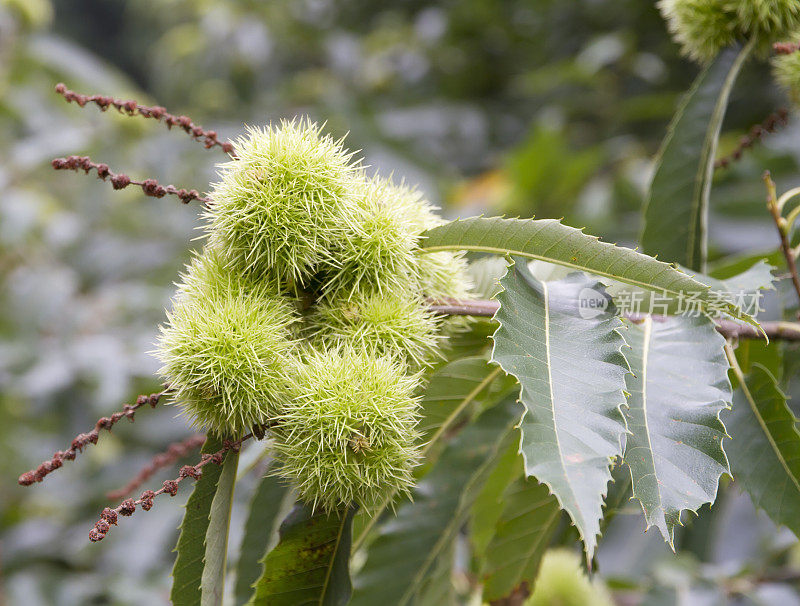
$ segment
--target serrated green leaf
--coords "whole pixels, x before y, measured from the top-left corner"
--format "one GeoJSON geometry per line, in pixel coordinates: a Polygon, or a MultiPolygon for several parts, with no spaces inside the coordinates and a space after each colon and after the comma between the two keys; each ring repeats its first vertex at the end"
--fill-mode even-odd
{"type": "Polygon", "coordinates": [[[618,330],[623,324],[614,314],[613,304],[609,303],[607,311],[591,318],[580,306],[581,298],[606,296],[602,285],[582,274],[576,273],[560,281],[548,283],[536,281],[524,264],[516,262],[500,282],[504,290],[498,296],[500,308],[495,317],[500,324],[493,338],[495,342],[492,357],[506,372],[516,377],[522,386],[520,398],[527,411],[521,422],[522,438],[521,446],[527,474],[548,485],[572,519],[582,538],[589,559],[595,548],[612,459],[621,454],[626,427],[621,407],[625,404],[625,375],[630,371],[621,350],[625,343],[618,330]]]}
{"type": "Polygon", "coordinates": [[[222,606],[224,597],[224,583],[226,568],[229,527],[239,455],[238,451],[228,450],[224,460],[209,514],[209,521],[206,533],[205,546],[204,565],[201,580],[201,606],[222,606]]]}
{"type": "Polygon", "coordinates": [[[354,580],[354,592],[351,606],[373,606],[377,604],[390,604],[400,606],[418,603],[418,597],[443,553],[452,548],[452,542],[466,519],[478,494],[500,455],[505,452],[510,443],[520,438],[512,428],[520,413],[517,405],[510,399],[503,404],[490,408],[451,441],[428,474],[421,479],[413,491],[413,501],[405,501],[398,506],[396,516],[388,518],[377,527],[378,536],[368,548],[366,561],[354,580]]]}
{"type": "Polygon", "coordinates": [[[550,493],[546,486],[531,478],[519,478],[508,487],[502,497],[502,513],[498,521],[495,534],[488,546],[481,576],[484,582],[483,601],[495,600],[509,594],[524,581],[532,585],[537,575],[541,559],[547,548],[553,532],[559,523],[561,510],[557,501],[550,493]]]}
{"type": "MultiPolygon", "coordinates": [[[[774,283],[775,278],[772,272],[777,268],[766,260],[762,258],[740,273],[724,279],[719,279],[706,275],[700,275],[694,276],[700,281],[708,285],[716,291],[733,295],[741,293],[750,293],[762,290],[775,290],[774,283]]],[[[689,275],[696,274],[687,268],[678,267],[689,275]]]]}
{"type": "Polygon", "coordinates": [[[260,479],[251,499],[239,553],[239,558],[236,570],[235,601],[237,605],[247,604],[253,593],[253,585],[263,573],[262,559],[278,543],[280,523],[289,512],[296,498],[290,487],[273,475],[268,475],[260,479]]]}
{"type": "Polygon", "coordinates": [[[739,382],[739,389],[735,392],[733,409],[725,419],[728,432],[732,438],[727,448],[735,483],[749,494],[755,505],[764,510],[775,523],[785,525],[800,538],[800,434],[797,427],[797,421],[787,404],[785,396],[768,370],[759,364],[753,364],[750,373],[745,377],[736,363],[729,347],[729,356],[739,382]]]}
{"type": "Polygon", "coordinates": [[[643,251],[686,266],[704,272],[707,253],[707,220],[711,185],[718,139],[731,91],[741,68],[755,45],[751,43],[741,50],[729,49],[721,53],[697,78],[688,93],[684,96],[670,125],[658,156],[645,207],[645,225],[641,239],[643,251]]]}
{"type": "Polygon", "coordinates": [[[353,517],[355,513],[354,508],[328,514],[318,510],[315,514],[308,505],[298,504],[281,525],[279,544],[263,558],[264,572],[255,585],[255,593],[249,604],[253,606],[299,606],[303,605],[342,606],[348,603],[352,591],[349,569],[353,517]]]}
{"type": "Polygon", "coordinates": [[[674,546],[674,528],[681,523],[681,511],[696,511],[702,504],[715,502],[720,476],[730,471],[722,445],[726,430],[719,417],[721,411],[729,406],[732,398],[730,381],[727,374],[729,366],[724,352],[725,340],[716,330],[712,321],[702,317],[645,318],[641,323],[629,323],[624,335],[631,349],[627,356],[633,374],[628,376],[629,406],[626,412],[629,431],[624,458],[630,469],[634,497],[642,504],[648,528],[655,525],[669,544],[674,546]]]}
{"type": "Polygon", "coordinates": [[[671,266],[630,249],[603,242],[576,229],[551,219],[533,220],[494,218],[472,218],[454,221],[426,232],[420,246],[431,252],[441,250],[473,250],[503,255],[510,254],[561,265],[657,293],[663,299],[662,304],[667,313],[679,312],[684,297],[694,294],[702,311],[712,313],[718,309],[734,317],[755,325],[755,321],[734,304],[720,300],[710,288],[671,266]]]}
{"type": "MultiPolygon", "coordinates": [[[[204,466],[201,478],[195,482],[193,491],[186,504],[184,517],[180,529],[180,534],[176,548],[177,556],[172,572],[173,582],[170,597],[171,603],[176,606],[195,606],[201,602],[201,581],[204,564],[206,534],[209,524],[209,516],[218,481],[222,470],[218,465],[210,464],[204,466]]],[[[222,449],[222,441],[210,435],[201,450],[202,453],[213,453],[222,449]]]]}

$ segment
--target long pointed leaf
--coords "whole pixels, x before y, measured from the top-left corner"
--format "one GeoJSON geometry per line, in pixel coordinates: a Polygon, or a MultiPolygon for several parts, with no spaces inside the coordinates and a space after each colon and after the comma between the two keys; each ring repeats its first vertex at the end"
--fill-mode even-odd
{"type": "Polygon", "coordinates": [[[524,582],[531,586],[537,575],[541,559],[547,548],[553,532],[559,523],[561,511],[557,501],[549,492],[546,486],[531,478],[520,478],[510,485],[503,496],[502,513],[498,522],[496,532],[487,549],[484,567],[481,575],[484,582],[483,599],[488,602],[507,595],[524,582]]]}
{"type": "Polygon", "coordinates": [[[633,374],[628,376],[629,406],[627,413],[629,430],[624,459],[630,468],[634,497],[640,501],[648,526],[656,526],[669,544],[673,545],[675,527],[680,524],[681,511],[696,511],[702,504],[715,502],[720,476],[729,472],[728,462],[722,447],[725,428],[719,417],[721,411],[729,406],[732,396],[727,372],[729,367],[724,351],[725,341],[708,318],[675,317],[656,320],[647,316],[640,324],[631,323],[623,335],[631,348],[627,356],[633,374]]]}
{"type": "Polygon", "coordinates": [[[252,496],[239,552],[239,558],[236,570],[235,599],[238,606],[247,603],[253,594],[253,585],[263,572],[262,559],[277,543],[280,523],[287,514],[295,499],[293,492],[290,487],[276,477],[271,475],[261,478],[252,496]]]}
{"type": "Polygon", "coordinates": [[[785,525],[800,538],[800,434],[797,427],[797,422],[774,378],[767,369],[759,364],[753,364],[750,372],[745,378],[738,366],[734,364],[734,369],[740,384],[734,398],[734,407],[725,422],[732,439],[727,449],[736,484],[749,494],[756,506],[762,508],[775,523],[785,525]]]}
{"type": "Polygon", "coordinates": [[[201,581],[201,606],[222,606],[224,595],[224,583],[226,568],[229,527],[239,455],[239,451],[229,450],[226,454],[209,515],[209,524],[206,532],[204,566],[201,581]]]}
{"type": "MultiPolygon", "coordinates": [[[[621,407],[625,404],[625,376],[630,370],[621,350],[625,343],[618,331],[622,321],[608,312],[590,318],[580,306],[581,298],[605,296],[602,285],[578,272],[558,282],[538,282],[522,262],[513,265],[501,282],[504,291],[497,296],[501,306],[495,317],[500,324],[493,338],[495,343],[492,358],[508,373],[516,377],[522,386],[520,398],[527,411],[521,422],[522,438],[521,446],[527,474],[548,485],[575,523],[590,559],[595,548],[612,459],[621,454],[626,427],[621,407]]],[[[614,313],[610,302],[608,311],[614,313]]]]}
{"type": "Polygon", "coordinates": [[[641,240],[644,252],[704,272],[707,254],[707,219],[711,184],[718,139],[731,91],[741,68],[754,46],[750,43],[740,51],[729,49],[720,54],[698,77],[679,105],[657,158],[655,171],[650,185],[645,210],[645,225],[641,240]]]}
{"type": "Polygon", "coordinates": [[[369,547],[365,564],[353,580],[355,588],[351,606],[372,606],[386,604],[401,606],[418,603],[418,594],[426,588],[426,582],[442,556],[452,547],[452,542],[466,519],[483,485],[501,454],[505,452],[511,440],[519,440],[516,431],[510,431],[519,416],[518,408],[512,399],[505,403],[489,409],[453,439],[428,474],[422,478],[413,492],[413,502],[406,501],[398,507],[396,517],[388,518],[377,528],[378,536],[369,547]]]}
{"type": "MultiPolygon", "coordinates": [[[[170,597],[171,603],[176,606],[196,606],[201,600],[201,580],[203,572],[205,551],[205,542],[212,502],[217,489],[217,485],[222,469],[217,465],[206,465],[200,479],[195,482],[193,491],[186,504],[184,518],[181,525],[179,539],[176,547],[177,557],[172,571],[173,581],[170,597]]],[[[202,448],[201,453],[213,453],[222,449],[222,441],[210,435],[202,448]]]]}
{"type": "Polygon", "coordinates": [[[255,586],[256,591],[250,603],[253,606],[296,606],[307,605],[330,606],[343,606],[348,603],[352,590],[349,571],[349,566],[354,508],[328,514],[318,511],[314,513],[308,505],[298,504],[280,527],[280,543],[263,559],[264,571],[255,586]]]}
{"type": "Polygon", "coordinates": [[[718,310],[752,324],[756,322],[730,301],[723,301],[707,286],[669,265],[630,249],[603,242],[576,229],[551,219],[531,220],[492,218],[471,218],[451,222],[426,232],[420,246],[426,251],[449,250],[470,250],[504,255],[510,254],[557,264],[654,292],[659,295],[658,305],[668,312],[679,312],[685,297],[692,295],[702,311],[712,313],[718,310]]]}

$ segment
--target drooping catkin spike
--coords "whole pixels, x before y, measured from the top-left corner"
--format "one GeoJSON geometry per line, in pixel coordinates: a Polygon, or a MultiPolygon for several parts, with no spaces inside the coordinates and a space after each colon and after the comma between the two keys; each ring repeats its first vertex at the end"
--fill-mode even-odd
{"type": "Polygon", "coordinates": [[[154,456],[148,464],[143,468],[139,472],[131,481],[121,488],[107,493],[107,498],[114,500],[125,497],[134,491],[156,473],[203,445],[206,439],[205,435],[194,435],[181,441],[170,444],[167,450],[154,456]]]}
{"type": "Polygon", "coordinates": [[[181,128],[194,139],[203,143],[207,149],[218,146],[226,153],[233,156],[233,145],[229,142],[220,142],[216,131],[204,129],[195,123],[187,116],[183,115],[177,116],[169,113],[163,106],[148,106],[140,104],[134,100],[123,100],[101,95],[84,95],[68,89],[64,83],[58,83],[55,88],[56,92],[64,97],[67,102],[76,102],[81,108],[90,103],[97,105],[102,111],[106,111],[109,107],[113,107],[121,113],[131,116],[137,115],[147,118],[151,118],[164,123],[170,129],[174,126],[181,128]]]}
{"type": "Polygon", "coordinates": [[[117,422],[124,417],[133,422],[135,412],[147,403],[154,408],[166,391],[147,395],[139,395],[134,405],[125,404],[122,411],[116,412],[109,417],[102,417],[96,422],[95,426],[90,432],[80,434],[73,439],[69,449],[62,451],[57,451],[50,460],[44,462],[34,469],[24,473],[18,479],[19,484],[25,486],[40,482],[50,473],[63,466],[64,461],[75,459],[78,452],[82,452],[83,448],[91,444],[96,444],[99,438],[100,430],[104,429],[110,431],[117,422]]]}
{"type": "Polygon", "coordinates": [[[105,508],[102,512],[100,517],[89,534],[90,541],[95,542],[101,541],[107,535],[111,526],[117,524],[118,516],[131,516],[139,505],[143,510],[148,511],[152,508],[155,496],[166,493],[174,497],[177,493],[179,484],[187,477],[197,481],[202,475],[202,468],[209,463],[222,464],[228,451],[238,451],[246,440],[252,438],[253,434],[248,434],[235,441],[225,441],[222,449],[212,454],[202,454],[201,461],[193,466],[187,465],[181,468],[178,477],[173,480],[165,480],[159,490],[144,490],[138,499],[134,500],[130,498],[125,500],[115,508],[105,508]]]}
{"type": "Polygon", "coordinates": [[[56,158],[50,163],[55,170],[72,170],[77,171],[82,170],[87,174],[92,170],[96,171],[98,178],[104,181],[109,180],[116,191],[132,185],[140,186],[144,194],[151,197],[161,198],[168,194],[177,196],[184,204],[196,200],[207,206],[211,203],[210,199],[201,196],[197,190],[188,190],[170,185],[161,185],[154,179],[146,179],[142,181],[133,180],[128,175],[113,173],[107,164],[94,162],[87,156],[77,156],[73,155],[65,158],[56,158]]]}
{"type": "Polygon", "coordinates": [[[732,163],[741,159],[744,151],[752,147],[758,142],[763,139],[765,135],[775,133],[777,129],[788,124],[789,118],[789,111],[785,108],[780,108],[775,112],[771,113],[762,123],[752,126],[747,134],[741,138],[738,146],[729,154],[715,161],[714,165],[715,169],[726,168],[732,163]]]}

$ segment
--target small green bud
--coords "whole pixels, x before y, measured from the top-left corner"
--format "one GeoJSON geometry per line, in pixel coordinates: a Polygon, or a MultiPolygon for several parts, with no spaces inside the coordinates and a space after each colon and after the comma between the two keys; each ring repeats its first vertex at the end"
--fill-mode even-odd
{"type": "Polygon", "coordinates": [[[306,120],[281,122],[280,126],[251,129],[234,144],[236,159],[221,166],[220,181],[215,184],[211,196],[214,203],[207,212],[208,230],[217,238],[233,269],[259,277],[274,273],[284,280],[302,281],[314,274],[322,262],[338,266],[330,251],[359,232],[357,202],[353,191],[362,178],[359,168],[352,162],[352,154],[343,150],[342,143],[322,134],[318,126],[306,120]]]}
{"type": "Polygon", "coordinates": [[[437,356],[440,339],[437,335],[438,321],[418,299],[412,297],[392,296],[385,297],[375,294],[357,294],[348,300],[336,298],[319,303],[309,320],[314,340],[323,348],[347,346],[381,355],[390,355],[406,362],[412,367],[424,366],[437,356]]]}
{"type": "Polygon", "coordinates": [[[311,351],[305,364],[300,364],[295,383],[295,396],[286,404],[273,429],[275,455],[280,464],[275,473],[293,483],[302,499],[326,510],[345,504],[357,504],[369,511],[392,491],[407,493],[413,483],[412,470],[419,458],[415,426],[418,419],[418,401],[412,394],[419,381],[419,376],[405,376],[403,366],[389,357],[377,358],[369,352],[343,348],[339,350],[311,351]]]}
{"type": "Polygon", "coordinates": [[[525,601],[525,606],[551,606],[557,604],[561,606],[612,606],[613,602],[605,586],[600,582],[591,582],[581,567],[579,556],[571,551],[564,549],[551,549],[545,553],[534,585],[532,595],[525,601]]]}
{"type": "MultiPolygon", "coordinates": [[[[269,288],[256,288],[247,292],[237,288],[228,293],[212,291],[191,296],[191,290],[177,297],[166,326],[162,326],[156,354],[163,365],[159,371],[169,385],[172,399],[192,421],[195,426],[220,435],[240,435],[255,424],[262,424],[273,418],[286,398],[295,364],[292,355],[294,343],[289,337],[290,327],[296,320],[289,303],[275,296],[269,288]]],[[[212,289],[221,287],[218,282],[212,289]]]]}

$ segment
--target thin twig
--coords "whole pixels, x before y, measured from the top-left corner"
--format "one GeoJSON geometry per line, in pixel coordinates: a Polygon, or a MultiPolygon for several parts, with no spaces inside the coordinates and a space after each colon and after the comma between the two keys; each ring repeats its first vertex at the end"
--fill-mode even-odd
{"type": "Polygon", "coordinates": [[[166,391],[147,395],[139,395],[134,405],[124,404],[122,411],[113,413],[110,417],[102,417],[96,423],[94,429],[87,433],[81,433],[73,439],[70,448],[65,451],[57,451],[51,459],[40,464],[36,469],[24,473],[17,479],[20,485],[27,486],[42,481],[48,474],[62,466],[65,460],[74,460],[79,452],[89,444],[96,444],[99,438],[100,430],[104,429],[110,431],[117,422],[125,416],[133,423],[135,412],[147,403],[154,408],[166,391]]]}
{"type": "Polygon", "coordinates": [[[798,273],[795,259],[789,239],[788,235],[790,227],[786,219],[781,216],[781,210],[778,204],[778,200],[775,183],[771,178],[769,171],[765,171],[763,177],[767,190],[767,207],[775,223],[780,239],[780,247],[786,261],[794,288],[800,299],[800,277],[798,273]]]}
{"type": "Polygon", "coordinates": [[[156,491],[145,490],[137,500],[127,499],[114,509],[106,507],[102,512],[100,517],[89,534],[89,539],[93,542],[97,542],[105,538],[110,529],[111,525],[117,525],[118,516],[131,516],[140,504],[143,510],[148,511],[152,508],[154,497],[166,493],[174,497],[177,493],[179,484],[187,477],[197,480],[202,477],[202,468],[210,462],[221,466],[228,451],[238,451],[243,442],[253,437],[253,434],[248,434],[238,440],[234,441],[225,441],[222,449],[212,454],[205,453],[201,457],[201,461],[193,466],[187,465],[181,468],[178,477],[173,480],[164,481],[162,487],[156,491]]]}
{"type": "Polygon", "coordinates": [[[170,185],[162,186],[154,179],[146,179],[142,181],[133,180],[127,174],[119,174],[112,172],[107,164],[94,162],[87,156],[77,156],[73,155],[65,158],[55,158],[51,163],[54,170],[72,170],[77,171],[82,170],[87,174],[92,170],[96,170],[98,178],[104,181],[109,180],[115,190],[123,189],[131,185],[136,185],[140,186],[144,194],[152,197],[161,198],[168,194],[177,196],[185,205],[194,200],[196,200],[207,206],[211,203],[210,199],[201,196],[197,190],[188,190],[170,185]]]}
{"type": "Polygon", "coordinates": [[[181,128],[194,139],[203,143],[207,150],[217,145],[226,153],[234,157],[233,145],[229,142],[220,142],[216,131],[204,129],[198,125],[194,124],[190,118],[184,115],[176,116],[167,112],[166,108],[159,106],[150,106],[142,105],[134,100],[120,100],[109,96],[97,95],[83,95],[68,89],[64,83],[58,83],[55,88],[56,92],[61,95],[69,102],[76,102],[81,108],[89,103],[93,103],[105,112],[109,107],[114,107],[121,113],[131,116],[137,115],[163,122],[170,129],[174,126],[181,128]]]}
{"type": "Polygon", "coordinates": [[[138,472],[136,476],[129,481],[124,487],[107,493],[106,498],[113,500],[121,499],[132,493],[159,471],[170,465],[179,459],[184,457],[194,450],[202,446],[206,440],[206,436],[202,435],[194,435],[179,442],[175,442],[168,447],[167,450],[154,456],[148,464],[138,472]]]}
{"type": "Polygon", "coordinates": [[[769,115],[762,123],[752,126],[747,134],[742,137],[739,143],[733,152],[715,161],[714,169],[726,168],[732,163],[739,160],[746,149],[750,148],[762,139],[767,134],[774,133],[779,128],[788,124],[789,112],[786,108],[781,108],[769,115]]]}
{"type": "MultiPolygon", "coordinates": [[[[428,309],[438,315],[449,315],[483,317],[493,317],[499,308],[499,302],[492,300],[467,300],[463,301],[449,300],[432,300],[428,302],[428,309]]],[[[755,327],[730,320],[722,319],[714,319],[719,333],[728,338],[753,339],[763,338],[763,334],[755,327]]],[[[770,321],[759,324],[770,339],[787,340],[800,340],[800,323],[776,321],[770,321]]],[[[635,314],[627,314],[623,317],[636,321],[641,317],[635,314]]]]}

